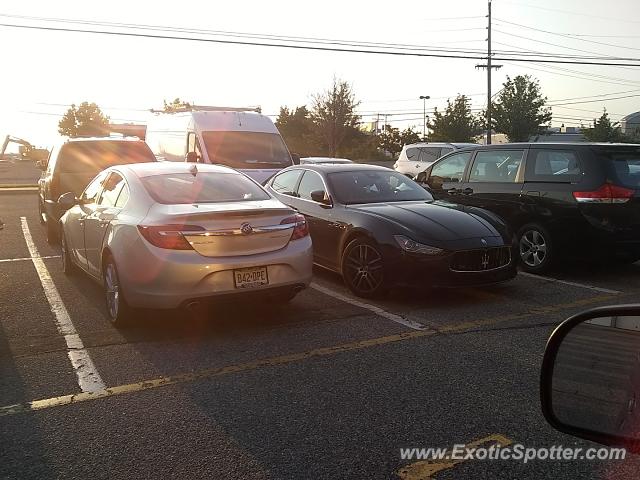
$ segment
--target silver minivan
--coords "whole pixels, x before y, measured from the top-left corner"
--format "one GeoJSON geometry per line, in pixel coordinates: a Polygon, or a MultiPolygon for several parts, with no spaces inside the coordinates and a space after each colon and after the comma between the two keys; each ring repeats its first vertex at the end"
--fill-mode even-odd
{"type": "Polygon", "coordinates": [[[455,150],[476,145],[471,143],[430,143],[424,142],[420,143],[410,144],[403,147],[398,159],[394,165],[394,169],[399,172],[413,178],[420,172],[424,170],[441,157],[455,150]]]}

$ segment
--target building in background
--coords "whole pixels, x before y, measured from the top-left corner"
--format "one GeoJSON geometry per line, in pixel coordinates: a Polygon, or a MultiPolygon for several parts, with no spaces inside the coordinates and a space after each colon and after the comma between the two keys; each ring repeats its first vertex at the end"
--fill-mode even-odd
{"type": "Polygon", "coordinates": [[[633,136],[640,135],[640,112],[635,112],[623,117],[620,121],[621,132],[626,135],[633,136]]]}

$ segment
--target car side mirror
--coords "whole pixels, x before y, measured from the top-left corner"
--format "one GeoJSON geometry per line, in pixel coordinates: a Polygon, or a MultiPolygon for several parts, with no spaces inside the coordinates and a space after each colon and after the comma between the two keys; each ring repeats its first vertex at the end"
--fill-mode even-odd
{"type": "Polygon", "coordinates": [[[63,194],[59,197],[57,202],[59,207],[65,211],[70,209],[79,203],[79,200],[75,196],[74,192],[68,192],[63,194]]]}
{"type": "Polygon", "coordinates": [[[193,163],[197,163],[199,161],[199,157],[197,153],[195,152],[188,152],[185,156],[185,162],[193,163]]]}
{"type": "Polygon", "coordinates": [[[640,304],[621,306],[596,308],[571,317],[555,329],[548,341],[543,359],[540,384],[542,410],[547,421],[559,431],[606,445],[624,447],[635,453],[640,453],[640,304]]]}
{"type": "Polygon", "coordinates": [[[46,168],[46,164],[44,161],[40,160],[37,160],[35,164],[36,168],[37,168],[44,171],[46,168]]]}
{"type": "Polygon", "coordinates": [[[311,199],[316,202],[322,204],[326,206],[331,206],[331,201],[324,190],[315,190],[317,191],[312,191],[310,194],[311,199]]]}
{"type": "Polygon", "coordinates": [[[291,155],[292,163],[295,165],[299,165],[300,163],[300,155],[296,153],[291,153],[291,155]]]}

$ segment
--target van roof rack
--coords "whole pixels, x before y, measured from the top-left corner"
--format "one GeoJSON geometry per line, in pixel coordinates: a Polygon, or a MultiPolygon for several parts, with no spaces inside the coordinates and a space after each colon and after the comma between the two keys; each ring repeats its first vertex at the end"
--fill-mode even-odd
{"type": "Polygon", "coordinates": [[[222,111],[245,112],[252,112],[261,113],[261,106],[253,107],[233,107],[215,106],[193,105],[186,105],[184,106],[177,107],[168,112],[163,110],[159,110],[151,109],[150,111],[153,113],[178,113],[198,111],[222,111]]]}

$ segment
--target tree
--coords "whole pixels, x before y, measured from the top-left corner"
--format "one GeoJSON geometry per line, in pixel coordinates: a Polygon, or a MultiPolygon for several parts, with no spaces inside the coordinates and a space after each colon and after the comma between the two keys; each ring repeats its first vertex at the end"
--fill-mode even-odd
{"type": "Polygon", "coordinates": [[[618,123],[612,123],[605,108],[599,119],[593,121],[593,127],[581,130],[583,134],[588,141],[595,142],[617,142],[624,141],[625,138],[618,123]]]}
{"type": "Polygon", "coordinates": [[[109,117],[104,115],[98,106],[94,103],[83,102],[76,108],[75,104],[71,105],[58,124],[60,134],[64,136],[73,137],[100,136],[105,136],[109,135],[109,117]]]}
{"type": "Polygon", "coordinates": [[[546,125],[552,118],[551,108],[545,107],[547,99],[541,95],[539,82],[528,75],[520,75],[512,79],[508,77],[497,97],[496,102],[492,102],[492,128],[497,132],[506,134],[510,142],[519,142],[528,141],[531,135],[541,133],[546,129],[546,125]]]}
{"type": "Polygon", "coordinates": [[[401,151],[404,145],[420,142],[420,135],[410,127],[402,131],[389,125],[385,125],[383,130],[378,137],[378,142],[379,148],[390,153],[395,158],[401,151]]]}
{"type": "Polygon", "coordinates": [[[315,154],[319,149],[314,132],[314,125],[309,112],[306,106],[301,106],[291,110],[286,107],[281,107],[280,112],[275,122],[277,127],[284,139],[290,151],[300,154],[302,156],[307,156],[315,154]]]}
{"type": "Polygon", "coordinates": [[[448,100],[444,113],[440,113],[436,108],[433,115],[433,120],[430,124],[431,132],[429,136],[429,141],[450,142],[473,142],[474,138],[480,131],[480,120],[471,113],[471,102],[469,98],[464,95],[458,95],[452,103],[448,100]]]}
{"type": "Polygon", "coordinates": [[[311,113],[311,118],[314,124],[321,143],[326,149],[328,156],[336,157],[340,147],[345,141],[357,136],[360,117],[354,112],[359,103],[356,99],[351,87],[346,81],[340,81],[334,78],[332,87],[320,94],[314,95],[311,113]]]}
{"type": "Polygon", "coordinates": [[[172,102],[168,102],[165,100],[163,100],[164,107],[163,108],[164,112],[171,113],[184,108],[190,108],[191,104],[187,102],[182,101],[178,96],[172,102]]]}

